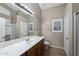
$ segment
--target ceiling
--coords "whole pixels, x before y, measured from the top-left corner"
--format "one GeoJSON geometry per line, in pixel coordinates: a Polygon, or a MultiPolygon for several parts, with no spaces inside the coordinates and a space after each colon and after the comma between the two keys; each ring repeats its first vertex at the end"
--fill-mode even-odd
{"type": "Polygon", "coordinates": [[[39,5],[42,10],[47,9],[53,7],[59,6],[60,5],[64,3],[39,3],[39,5]]]}

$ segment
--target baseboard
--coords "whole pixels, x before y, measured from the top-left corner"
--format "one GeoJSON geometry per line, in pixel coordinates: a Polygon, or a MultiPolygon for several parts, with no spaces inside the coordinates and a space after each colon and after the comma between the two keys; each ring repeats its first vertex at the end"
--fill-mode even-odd
{"type": "Polygon", "coordinates": [[[49,45],[50,47],[61,48],[59,49],[64,49],[64,48],[56,46],[49,45]]]}

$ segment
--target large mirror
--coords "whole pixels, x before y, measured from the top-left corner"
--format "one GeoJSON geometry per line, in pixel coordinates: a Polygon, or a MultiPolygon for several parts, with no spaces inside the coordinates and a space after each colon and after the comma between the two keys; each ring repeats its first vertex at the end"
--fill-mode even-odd
{"type": "MultiPolygon", "coordinates": [[[[0,6],[0,42],[3,42],[15,39],[23,37],[30,35],[34,35],[33,34],[35,30],[35,24],[34,20],[37,19],[33,16],[35,15],[31,15],[27,13],[29,12],[26,13],[21,10],[17,7],[12,4],[8,3],[4,4],[5,3],[1,3],[0,6]]],[[[17,5],[19,5],[18,3],[17,5]]]]}

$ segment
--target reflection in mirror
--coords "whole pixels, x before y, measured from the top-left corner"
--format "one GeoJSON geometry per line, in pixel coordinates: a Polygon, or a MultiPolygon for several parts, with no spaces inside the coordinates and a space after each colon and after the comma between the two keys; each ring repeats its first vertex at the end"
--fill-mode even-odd
{"type": "MultiPolygon", "coordinates": [[[[29,29],[27,28],[29,28],[28,24],[31,23],[33,23],[35,26],[35,22],[34,19],[35,21],[35,17],[31,15],[29,15],[29,14],[24,12],[18,8],[9,3],[3,4],[5,3],[1,3],[0,6],[0,42],[3,42],[12,40],[23,37],[29,36],[31,33],[30,31],[29,33],[29,29]]],[[[34,30],[35,30],[34,26],[33,29],[34,30]]],[[[32,31],[33,34],[34,31],[32,31]]]]}
{"type": "Polygon", "coordinates": [[[10,22],[12,21],[10,20],[5,19],[5,41],[7,41],[11,40],[11,35],[12,29],[11,31],[12,24],[10,22]]]}
{"type": "Polygon", "coordinates": [[[34,32],[34,23],[30,23],[32,22],[28,23],[28,32],[34,32]]]}
{"type": "Polygon", "coordinates": [[[4,42],[5,40],[5,19],[1,17],[0,18],[0,42],[4,42]]]}

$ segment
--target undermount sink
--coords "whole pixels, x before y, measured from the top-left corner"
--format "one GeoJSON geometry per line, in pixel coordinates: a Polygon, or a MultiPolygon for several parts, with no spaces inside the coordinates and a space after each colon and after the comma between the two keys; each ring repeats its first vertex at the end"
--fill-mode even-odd
{"type": "Polygon", "coordinates": [[[27,44],[31,43],[33,40],[29,38],[25,39],[27,44]]]}
{"type": "Polygon", "coordinates": [[[30,41],[30,38],[27,38],[26,41],[30,41]]]}

